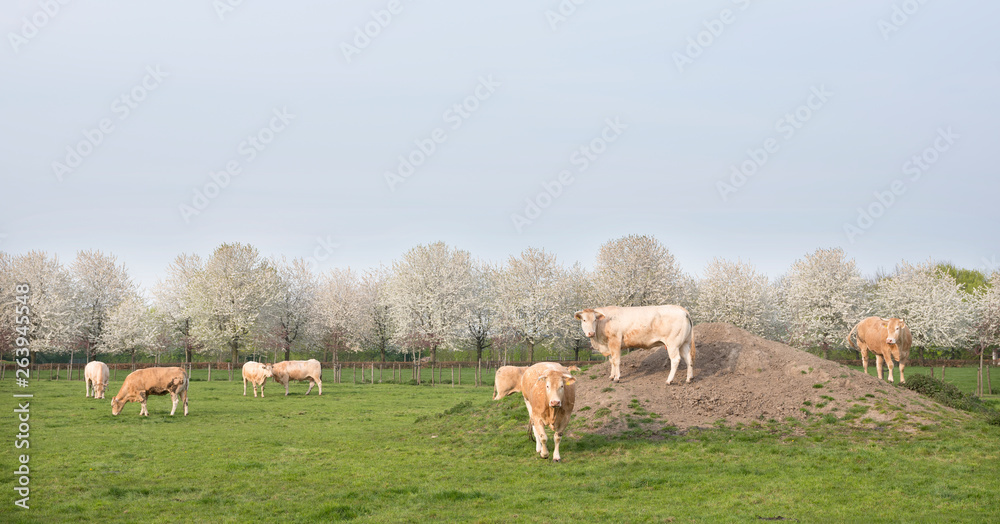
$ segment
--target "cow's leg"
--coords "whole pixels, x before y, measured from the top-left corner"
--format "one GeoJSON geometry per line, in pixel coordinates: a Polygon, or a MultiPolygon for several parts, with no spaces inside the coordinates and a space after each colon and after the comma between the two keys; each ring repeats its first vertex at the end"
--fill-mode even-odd
{"type": "MultiPolygon", "coordinates": [[[[674,378],[677,369],[678,369],[681,358],[680,353],[680,349],[676,347],[666,346],[667,347],[671,368],[665,384],[670,385],[674,378]]],[[[690,372],[690,363],[689,365],[689,374],[690,372]]]]}
{"type": "Polygon", "coordinates": [[[260,386],[260,390],[261,398],[265,397],[264,396],[264,387],[266,383],[266,379],[262,382],[260,386]]]}
{"type": "Polygon", "coordinates": [[[905,361],[900,359],[899,364],[899,368],[900,384],[905,384],[904,372],[905,366],[905,361]]]}
{"type": "Polygon", "coordinates": [[[693,377],[693,364],[691,356],[691,348],[690,339],[682,344],[680,351],[681,355],[686,363],[687,370],[686,383],[690,383],[693,377]]]}
{"type": "Polygon", "coordinates": [[[188,392],[186,388],[182,393],[183,399],[184,412],[184,416],[188,416],[188,392]]]}
{"type": "Polygon", "coordinates": [[[322,395],[322,382],[320,378],[316,378],[316,382],[318,389],[318,395],[322,395]]]}
{"type": "Polygon", "coordinates": [[[89,398],[90,396],[90,382],[89,378],[85,380],[85,398],[89,398]]]}
{"type": "Polygon", "coordinates": [[[553,439],[554,441],[553,460],[556,462],[561,462],[561,458],[560,454],[559,449],[561,438],[561,431],[554,431],[553,439]]]}
{"type": "Polygon", "coordinates": [[[172,408],[170,414],[172,417],[175,413],[178,402],[178,394],[175,392],[171,392],[172,408]]]}
{"type": "Polygon", "coordinates": [[[536,451],[538,451],[542,459],[548,458],[547,437],[545,428],[541,420],[533,421],[533,427],[536,438],[536,451]]]}
{"type": "Polygon", "coordinates": [[[621,340],[617,338],[612,338],[608,340],[608,347],[610,352],[611,374],[610,379],[615,382],[621,381],[620,380],[621,340]]]}
{"type": "Polygon", "coordinates": [[[883,364],[883,359],[882,354],[876,353],[876,366],[878,378],[883,381],[883,372],[882,368],[883,364]]]}
{"type": "Polygon", "coordinates": [[[868,374],[867,369],[868,368],[867,351],[866,347],[860,341],[858,342],[859,350],[864,371],[865,374],[868,374]]]}
{"type": "MultiPolygon", "coordinates": [[[[253,391],[255,399],[257,396],[257,385],[256,383],[252,383],[253,391]]],[[[262,385],[261,388],[262,390],[262,385]]]]}
{"type": "Polygon", "coordinates": [[[888,379],[889,383],[893,383],[893,372],[894,366],[893,357],[890,352],[890,354],[886,356],[885,360],[887,369],[888,379]]]}
{"type": "MultiPolygon", "coordinates": [[[[534,432],[532,422],[532,411],[531,406],[529,401],[525,398],[524,400],[526,405],[527,410],[529,419],[527,428],[530,440],[537,442],[534,432]]],[[[536,443],[536,452],[538,451],[536,443]]]]}
{"type": "MultiPolygon", "coordinates": [[[[243,394],[245,397],[247,393],[247,379],[245,376],[243,379],[243,385],[244,389],[243,394]]],[[[254,383],[254,387],[255,397],[256,395],[256,390],[255,385],[254,383]]]]}
{"type": "Polygon", "coordinates": [[[285,396],[287,396],[289,393],[289,382],[291,381],[287,381],[283,383],[286,390],[285,396]]]}
{"type": "Polygon", "coordinates": [[[148,416],[147,404],[146,403],[147,397],[145,393],[141,393],[140,396],[141,409],[140,414],[142,416],[148,416]]]}
{"type": "Polygon", "coordinates": [[[309,386],[307,389],[306,395],[308,395],[310,393],[313,388],[315,384],[315,382],[310,377],[309,382],[309,386]]]}

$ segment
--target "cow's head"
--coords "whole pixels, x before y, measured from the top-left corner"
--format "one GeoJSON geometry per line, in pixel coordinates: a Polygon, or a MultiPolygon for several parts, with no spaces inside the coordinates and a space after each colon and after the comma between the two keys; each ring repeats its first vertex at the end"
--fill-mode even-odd
{"type": "Polygon", "coordinates": [[[602,313],[598,312],[593,309],[584,309],[575,313],[575,318],[581,321],[581,327],[583,331],[588,338],[595,338],[597,331],[597,322],[605,317],[602,313]]]}
{"type": "Polygon", "coordinates": [[[263,375],[265,378],[272,377],[273,375],[273,365],[269,363],[268,364],[264,364],[262,368],[263,375]]]}
{"type": "Polygon", "coordinates": [[[112,408],[112,413],[115,417],[121,412],[125,404],[124,399],[120,400],[116,397],[113,397],[111,404],[112,408]]]}
{"type": "Polygon", "coordinates": [[[901,331],[905,326],[904,320],[897,318],[892,318],[883,322],[883,327],[887,329],[887,335],[886,344],[896,344],[900,337],[901,331]]]}
{"type": "Polygon", "coordinates": [[[545,381],[546,395],[547,402],[550,407],[560,407],[564,398],[565,386],[574,384],[576,379],[571,374],[561,372],[557,370],[549,370],[538,377],[538,382],[545,381]]]}

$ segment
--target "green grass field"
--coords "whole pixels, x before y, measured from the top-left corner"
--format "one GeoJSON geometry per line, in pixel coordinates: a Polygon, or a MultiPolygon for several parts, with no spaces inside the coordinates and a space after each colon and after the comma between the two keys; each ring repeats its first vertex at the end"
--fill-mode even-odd
{"type": "MultiPolygon", "coordinates": [[[[14,507],[17,423],[11,406],[0,411],[5,445],[0,522],[244,522],[248,521],[315,522],[350,520],[369,522],[461,521],[466,522],[758,522],[779,517],[805,522],[1000,522],[997,480],[1000,476],[1000,427],[986,425],[979,416],[952,415],[911,435],[886,427],[857,431],[841,421],[775,422],[745,429],[694,429],[681,434],[662,433],[651,439],[608,438],[576,432],[562,443],[563,464],[539,459],[525,430],[526,414],[519,394],[492,403],[490,385],[474,388],[470,369],[461,386],[441,385],[353,384],[347,371],[337,385],[326,375],[324,396],[304,395],[306,384],[294,384],[288,397],[272,382],[266,398],[243,397],[241,381],[205,381],[198,371],[191,384],[190,415],[169,417],[169,396],[150,399],[148,418],[138,416],[139,404],[129,404],[120,416],[112,418],[109,400],[84,399],[81,381],[38,379],[26,390],[16,389],[10,377],[0,382],[0,395],[13,407],[12,393],[33,392],[30,409],[30,510],[14,507]]],[[[118,390],[123,375],[111,384],[108,399],[118,390]]]]}

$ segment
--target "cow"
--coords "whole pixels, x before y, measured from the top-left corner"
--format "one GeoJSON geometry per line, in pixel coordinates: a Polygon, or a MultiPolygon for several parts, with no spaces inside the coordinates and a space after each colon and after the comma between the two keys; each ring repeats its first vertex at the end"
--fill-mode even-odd
{"type": "Polygon", "coordinates": [[[318,386],[319,395],[322,395],[322,384],[321,377],[322,371],[320,362],[314,359],[303,361],[283,361],[272,365],[272,375],[275,382],[284,385],[286,390],[286,397],[289,393],[288,385],[290,380],[303,381],[308,380],[310,384],[305,395],[309,395],[314,385],[318,386]]]}
{"type": "MultiPolygon", "coordinates": [[[[507,396],[516,392],[521,392],[520,387],[520,381],[524,371],[530,366],[508,366],[501,366],[496,372],[494,382],[494,393],[493,400],[499,400],[507,396]]],[[[573,371],[581,370],[576,366],[570,366],[566,369],[573,371]]],[[[553,363],[544,363],[554,367],[562,367],[561,364],[553,363]]]]}
{"type": "Polygon", "coordinates": [[[520,392],[520,381],[524,372],[529,366],[511,366],[503,366],[497,369],[494,380],[494,391],[493,400],[499,400],[507,396],[516,392],[520,392]]]}
{"type": "Polygon", "coordinates": [[[91,361],[86,366],[84,372],[85,379],[86,397],[90,397],[92,392],[94,399],[105,399],[105,393],[109,380],[109,368],[105,363],[98,361],[91,361]]]}
{"type": "Polygon", "coordinates": [[[129,374],[125,379],[119,392],[112,400],[112,414],[117,416],[128,402],[141,402],[140,416],[149,416],[146,402],[148,395],[160,395],[171,394],[172,406],[170,416],[174,415],[179,399],[183,399],[184,417],[188,415],[188,393],[189,377],[182,367],[154,367],[137,370],[129,374]]]}
{"type": "Polygon", "coordinates": [[[254,397],[257,398],[257,387],[260,386],[260,397],[264,398],[264,387],[267,378],[272,377],[272,364],[263,364],[259,362],[247,361],[242,368],[243,383],[244,389],[243,395],[246,396],[247,391],[247,381],[251,382],[253,389],[254,397]]]}
{"type": "Polygon", "coordinates": [[[542,362],[528,367],[521,376],[520,388],[529,416],[529,421],[536,444],[536,450],[544,460],[548,456],[546,426],[552,428],[554,444],[553,459],[556,463],[561,461],[559,448],[562,435],[570,420],[575,401],[575,378],[571,374],[569,369],[555,363],[542,362]]]}
{"type": "Polygon", "coordinates": [[[849,333],[846,340],[848,346],[859,351],[866,375],[868,365],[867,354],[869,350],[875,353],[878,378],[883,380],[882,361],[886,361],[888,372],[888,382],[893,383],[893,360],[899,361],[899,373],[900,383],[905,383],[904,371],[912,342],[912,335],[910,330],[903,320],[899,318],[882,318],[873,316],[866,318],[857,324],[849,333]],[[856,344],[852,339],[853,335],[856,339],[856,344]]]}
{"type": "Polygon", "coordinates": [[[682,355],[687,365],[687,383],[693,379],[693,362],[695,355],[695,347],[693,337],[693,323],[687,309],[676,305],[660,305],[658,306],[628,307],[609,306],[577,311],[574,316],[581,321],[581,328],[590,340],[593,347],[609,358],[611,365],[610,379],[618,383],[621,374],[620,363],[622,348],[652,349],[662,346],[666,348],[670,359],[671,369],[665,384],[672,383],[682,355]]]}

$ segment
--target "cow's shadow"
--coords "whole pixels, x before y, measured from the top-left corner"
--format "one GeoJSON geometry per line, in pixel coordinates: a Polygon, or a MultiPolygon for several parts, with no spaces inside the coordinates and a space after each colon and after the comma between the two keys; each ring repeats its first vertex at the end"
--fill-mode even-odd
{"type": "MultiPolygon", "coordinates": [[[[716,342],[716,343],[697,345],[693,365],[695,372],[693,382],[703,378],[719,375],[724,375],[734,371],[741,352],[743,348],[743,344],[731,342],[716,342]]],[[[623,371],[622,376],[622,382],[629,376],[642,377],[653,375],[659,376],[669,372],[670,366],[669,354],[663,345],[656,348],[644,350],[635,350],[624,356],[622,364],[623,371]]],[[[682,357],[678,366],[676,379],[684,380],[687,372],[687,365],[682,357]]]]}

